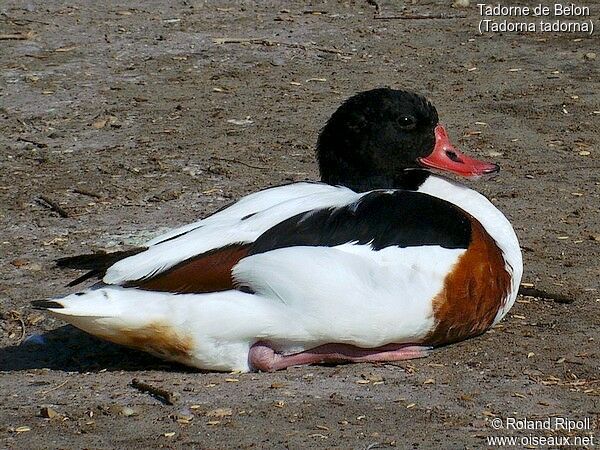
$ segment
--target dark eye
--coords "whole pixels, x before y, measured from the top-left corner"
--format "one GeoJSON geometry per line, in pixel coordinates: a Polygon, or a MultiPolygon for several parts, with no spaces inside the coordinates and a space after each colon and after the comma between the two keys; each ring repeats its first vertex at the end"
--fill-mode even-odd
{"type": "Polygon", "coordinates": [[[414,117],[410,116],[402,116],[398,119],[398,123],[401,129],[406,130],[411,130],[415,128],[416,126],[416,121],[414,117]]]}

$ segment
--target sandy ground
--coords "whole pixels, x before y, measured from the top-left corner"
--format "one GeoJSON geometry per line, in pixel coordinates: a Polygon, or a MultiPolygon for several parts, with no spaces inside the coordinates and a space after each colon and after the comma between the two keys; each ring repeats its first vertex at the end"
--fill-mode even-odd
{"type": "MultiPolygon", "coordinates": [[[[600,88],[598,35],[522,33],[477,34],[479,14],[475,6],[459,11],[443,1],[381,2],[381,17],[403,13],[452,15],[450,19],[375,20],[374,6],[362,1],[240,3],[221,1],[42,2],[9,0],[0,4],[0,214],[2,234],[0,245],[0,448],[269,448],[486,448],[488,436],[563,436],[566,432],[493,430],[493,418],[591,418],[591,429],[570,432],[573,437],[595,433],[598,444],[600,285],[600,231],[599,196],[600,88]],[[384,85],[414,89],[431,97],[454,140],[465,152],[501,163],[501,174],[473,185],[509,216],[521,240],[525,262],[524,281],[546,289],[565,292],[576,301],[566,304],[522,296],[503,322],[482,337],[436,351],[430,358],[398,364],[295,368],[275,374],[230,374],[200,373],[96,340],[29,307],[29,301],[67,292],[64,285],[77,274],[54,269],[52,259],[97,249],[113,250],[135,245],[171,227],[191,221],[259,188],[318,176],[312,152],[319,128],[341,101],[357,91],[384,85]],[[177,394],[172,406],[130,386],[133,377],[177,394]],[[68,217],[62,217],[38,199],[43,196],[59,204],[68,217]],[[220,43],[218,38],[243,38],[251,41],[220,43]],[[39,416],[43,406],[50,407],[51,419],[39,416]],[[252,121],[237,126],[231,119],[252,121]]],[[[598,27],[600,1],[588,0],[593,19],[598,27]]]]}

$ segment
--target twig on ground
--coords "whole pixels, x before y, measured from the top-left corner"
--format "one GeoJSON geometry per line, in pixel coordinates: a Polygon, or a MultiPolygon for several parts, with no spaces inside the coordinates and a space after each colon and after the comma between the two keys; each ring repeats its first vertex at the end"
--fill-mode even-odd
{"type": "Polygon", "coordinates": [[[19,342],[19,344],[24,340],[26,332],[26,328],[24,320],[20,317],[17,317],[16,319],[19,323],[21,327],[21,335],[18,342],[19,342]]]}
{"type": "Polygon", "coordinates": [[[41,59],[45,59],[49,58],[49,55],[47,54],[40,54],[36,55],[32,54],[24,54],[23,56],[31,58],[41,59]]]}
{"type": "Polygon", "coordinates": [[[431,14],[433,15],[425,14],[424,15],[418,14],[406,14],[395,16],[384,16],[378,15],[374,16],[375,19],[386,20],[414,20],[437,19],[453,19],[466,18],[466,15],[450,15],[441,13],[443,14],[431,14]]]}
{"type": "Polygon", "coordinates": [[[520,286],[518,293],[521,295],[550,300],[554,301],[558,303],[569,304],[574,302],[576,299],[563,294],[550,292],[542,290],[537,288],[531,287],[520,286]]]}
{"type": "Polygon", "coordinates": [[[71,217],[69,213],[56,202],[45,195],[39,195],[38,202],[41,204],[58,213],[61,218],[67,218],[71,217]]]}
{"type": "Polygon", "coordinates": [[[19,344],[23,341],[24,337],[25,337],[26,329],[25,323],[20,314],[18,311],[13,310],[9,312],[9,318],[19,323],[21,330],[21,335],[18,342],[19,344]]]}
{"type": "Polygon", "coordinates": [[[46,22],[33,19],[21,18],[14,18],[10,16],[5,13],[0,13],[0,15],[5,16],[6,20],[11,22],[14,24],[20,26],[24,26],[18,22],[31,23],[37,23],[45,25],[57,25],[46,22]]]}
{"type": "Polygon", "coordinates": [[[140,381],[135,377],[131,382],[132,387],[142,392],[148,392],[160,401],[168,405],[174,405],[174,393],[165,390],[161,388],[155,387],[146,383],[140,381]]]}
{"type": "Polygon", "coordinates": [[[104,196],[98,193],[79,188],[74,188],[73,191],[75,193],[99,199],[103,198],[104,196]]]}
{"type": "Polygon", "coordinates": [[[48,393],[58,389],[65,385],[70,380],[65,380],[65,381],[54,387],[48,390],[40,392],[40,395],[44,395],[48,394],[48,393]]]}
{"type": "Polygon", "coordinates": [[[36,141],[33,140],[28,138],[23,137],[19,137],[18,136],[17,141],[20,141],[30,143],[40,148],[47,148],[48,146],[48,144],[36,141]]]}
{"type": "Polygon", "coordinates": [[[28,33],[20,33],[4,34],[0,34],[0,40],[27,40],[32,38],[33,36],[33,32],[31,31],[26,32],[28,33]]]}
{"type": "Polygon", "coordinates": [[[211,156],[210,158],[216,160],[222,161],[239,164],[250,168],[261,170],[266,170],[269,168],[262,166],[257,166],[253,165],[237,160],[220,157],[215,156],[211,156]]]}
{"type": "Polygon", "coordinates": [[[282,46],[292,48],[298,48],[304,50],[314,50],[326,53],[343,54],[349,55],[350,53],[344,51],[329,47],[314,46],[310,44],[290,43],[276,41],[264,38],[214,38],[214,43],[218,45],[236,43],[245,43],[269,46],[282,46]]]}

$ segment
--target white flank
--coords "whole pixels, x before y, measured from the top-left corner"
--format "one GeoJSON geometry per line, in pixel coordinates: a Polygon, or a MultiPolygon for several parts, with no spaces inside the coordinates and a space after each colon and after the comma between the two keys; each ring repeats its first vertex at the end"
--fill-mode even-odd
{"type": "Polygon", "coordinates": [[[362,347],[375,347],[389,343],[416,342],[431,331],[434,325],[432,298],[442,290],[445,276],[465,249],[445,249],[438,246],[428,246],[401,248],[391,247],[374,252],[369,245],[344,244],[336,247],[295,247],[279,249],[245,258],[233,268],[234,277],[240,284],[250,286],[257,294],[270,299],[282,307],[287,317],[284,334],[269,334],[268,338],[280,351],[287,353],[312,348],[316,345],[334,342],[351,344],[362,347]]]}
{"type": "Polygon", "coordinates": [[[248,353],[251,346],[259,340],[267,340],[284,353],[306,350],[322,344],[334,342],[346,343],[369,348],[391,343],[415,342],[431,331],[434,323],[431,299],[442,289],[444,276],[465,250],[451,250],[433,246],[401,248],[393,247],[374,252],[368,245],[344,244],[333,248],[315,247],[294,247],[275,250],[243,259],[233,270],[238,282],[252,287],[256,294],[231,291],[203,294],[174,294],[110,286],[55,300],[65,308],[49,309],[51,313],[87,332],[117,343],[141,348],[161,357],[205,369],[249,371],[248,353]],[[189,348],[186,352],[173,352],[171,347],[189,348]]]}

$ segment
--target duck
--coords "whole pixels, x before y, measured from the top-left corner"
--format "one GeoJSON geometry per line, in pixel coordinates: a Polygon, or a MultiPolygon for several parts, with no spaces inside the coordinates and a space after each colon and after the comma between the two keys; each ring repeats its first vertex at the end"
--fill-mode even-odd
{"type": "Polygon", "coordinates": [[[101,339],[147,352],[167,360],[210,371],[269,372],[300,365],[391,362],[428,356],[435,349],[480,335],[500,321],[514,305],[523,271],[522,257],[516,233],[507,218],[484,195],[438,172],[446,172],[470,179],[499,172],[499,165],[474,159],[459,151],[453,144],[432,103],[415,92],[385,87],[361,92],[345,100],[331,116],[317,138],[316,153],[321,180],[296,182],[254,192],[209,216],[156,237],[141,247],[114,253],[71,256],[58,259],[58,266],[88,271],[69,285],[74,285],[94,276],[100,280],[86,289],[62,297],[35,301],[33,305],[101,339]]]}

